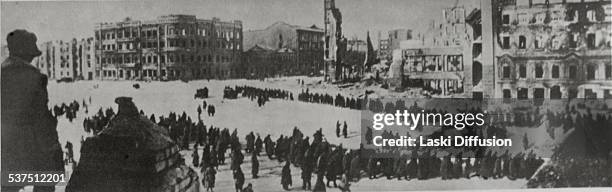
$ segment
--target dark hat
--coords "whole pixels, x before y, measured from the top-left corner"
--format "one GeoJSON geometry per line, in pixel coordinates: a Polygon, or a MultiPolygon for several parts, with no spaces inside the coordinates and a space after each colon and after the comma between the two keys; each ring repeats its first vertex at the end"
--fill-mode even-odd
{"type": "Polygon", "coordinates": [[[36,44],[37,38],[35,34],[22,29],[18,29],[13,31],[8,34],[7,39],[7,46],[9,50],[10,54],[19,55],[23,55],[40,56],[42,53],[38,48],[36,44]]]}

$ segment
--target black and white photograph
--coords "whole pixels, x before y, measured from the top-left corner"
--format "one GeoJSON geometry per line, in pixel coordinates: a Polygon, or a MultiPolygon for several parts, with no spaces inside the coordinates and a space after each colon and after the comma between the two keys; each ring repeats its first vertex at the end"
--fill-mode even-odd
{"type": "Polygon", "coordinates": [[[610,191],[612,187],[612,0],[119,0],[35,1],[0,0],[1,97],[0,124],[1,191],[22,192],[146,192],[365,191],[610,191]]]}

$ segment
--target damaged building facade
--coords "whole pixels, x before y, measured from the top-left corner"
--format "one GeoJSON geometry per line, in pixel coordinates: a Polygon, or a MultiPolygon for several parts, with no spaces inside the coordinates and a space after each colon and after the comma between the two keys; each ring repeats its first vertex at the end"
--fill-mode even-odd
{"type": "Polygon", "coordinates": [[[335,5],[335,0],[324,0],[324,46],[325,78],[327,80],[333,80],[335,81],[343,79],[343,67],[344,69],[343,59],[346,48],[346,40],[343,35],[341,26],[342,22],[342,16],[340,11],[335,5]]]}
{"type": "Polygon", "coordinates": [[[411,40],[413,39],[412,34],[412,30],[410,29],[396,29],[388,31],[388,35],[386,39],[381,39],[381,35],[379,32],[378,37],[378,53],[377,55],[379,59],[390,60],[391,60],[392,55],[392,51],[395,49],[399,49],[400,48],[400,44],[402,41],[411,40]]]}
{"type": "MultiPolygon", "coordinates": [[[[426,59],[432,55],[443,55],[449,51],[432,51],[439,48],[455,47],[460,50],[463,60],[463,71],[454,73],[462,80],[463,93],[465,97],[482,98],[551,99],[582,98],[612,98],[612,54],[611,50],[612,28],[612,3],[608,0],[481,0],[479,7],[471,11],[465,16],[459,7],[445,9],[443,22],[439,24],[434,23],[424,32],[416,35],[416,41],[407,41],[400,45],[401,52],[394,51],[391,69],[391,81],[394,85],[421,87],[425,89],[438,88],[437,84],[421,84],[426,76],[414,74],[413,65],[422,61],[424,66],[433,65],[426,59]]],[[[421,69],[423,73],[429,69],[421,69]]]]}
{"type": "Polygon", "coordinates": [[[463,49],[460,47],[440,47],[436,48],[432,47],[424,48],[403,49],[402,52],[404,64],[403,71],[407,81],[405,85],[409,87],[421,87],[426,91],[433,95],[449,95],[460,94],[464,92],[463,82],[464,74],[463,49]]]}
{"type": "Polygon", "coordinates": [[[499,98],[538,99],[585,98],[612,98],[612,75],[611,48],[612,30],[611,26],[612,18],[611,14],[612,8],[609,0],[602,1],[598,0],[591,1],[585,0],[501,0],[494,4],[500,12],[493,17],[495,24],[495,36],[496,78],[495,95],[499,98]]]}
{"type": "Polygon", "coordinates": [[[228,78],[237,76],[240,72],[239,65],[241,61],[242,49],[242,21],[224,22],[217,18],[210,20],[198,19],[193,15],[165,15],[151,21],[136,21],[128,18],[124,21],[113,23],[100,23],[95,26],[95,52],[96,60],[99,64],[100,77],[104,79],[117,80],[142,80],[146,79],[153,80],[220,78],[228,78]]]}
{"type": "Polygon", "coordinates": [[[393,62],[390,68],[390,80],[392,87],[414,87],[421,88],[430,95],[445,97],[451,96],[458,97],[466,97],[471,96],[471,87],[472,83],[466,83],[472,79],[471,69],[472,57],[470,38],[471,30],[465,22],[466,16],[464,7],[451,7],[443,10],[443,17],[442,21],[432,21],[427,29],[417,34],[415,39],[400,41],[392,54],[393,62]]]}
{"type": "Polygon", "coordinates": [[[73,39],[69,41],[62,41],[60,40],[44,42],[37,46],[42,53],[41,56],[37,57],[32,61],[32,65],[38,68],[43,74],[47,75],[49,79],[62,80],[89,80],[98,79],[96,71],[96,64],[94,58],[95,54],[93,44],[93,38],[85,38],[81,39],[73,39]]]}
{"type": "Polygon", "coordinates": [[[291,49],[287,48],[274,49],[260,45],[256,45],[247,50],[244,54],[244,59],[243,64],[247,74],[244,75],[244,77],[250,79],[254,78],[277,77],[287,75],[292,73],[293,68],[292,68],[298,59],[297,55],[298,54],[291,49]]]}
{"type": "Polygon", "coordinates": [[[242,64],[246,74],[240,75],[247,78],[256,77],[265,77],[295,75],[318,75],[323,69],[324,65],[323,54],[322,56],[324,42],[323,38],[324,34],[323,30],[314,25],[308,27],[288,24],[284,22],[277,22],[263,29],[259,30],[252,30],[244,32],[244,46],[247,51],[245,51],[242,64]],[[256,54],[265,54],[261,56],[256,54]]]}

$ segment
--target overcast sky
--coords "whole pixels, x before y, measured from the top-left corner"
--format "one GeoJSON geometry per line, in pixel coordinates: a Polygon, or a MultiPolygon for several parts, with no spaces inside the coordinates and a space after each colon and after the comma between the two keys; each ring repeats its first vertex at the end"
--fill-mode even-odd
{"type": "MultiPolygon", "coordinates": [[[[140,20],[152,20],[161,15],[174,14],[192,14],[200,18],[209,19],[213,17],[218,17],[223,21],[239,20],[243,22],[244,31],[264,28],[277,21],[306,26],[315,25],[322,27],[323,21],[323,0],[170,0],[166,1],[154,0],[141,1],[131,0],[127,1],[90,1],[10,2],[2,1],[1,6],[1,43],[4,44],[7,33],[15,29],[26,29],[37,34],[39,41],[58,40],[68,40],[74,37],[80,38],[93,36],[93,25],[98,22],[113,22],[120,21],[127,17],[140,20]]],[[[442,18],[442,8],[451,7],[457,3],[465,6],[468,12],[474,8],[476,0],[336,0],[336,5],[341,11],[343,18],[343,28],[345,36],[365,39],[366,32],[370,30],[373,41],[377,40],[377,34],[380,30],[384,37],[387,31],[393,29],[404,28],[413,29],[425,27],[430,20],[442,18]]]]}

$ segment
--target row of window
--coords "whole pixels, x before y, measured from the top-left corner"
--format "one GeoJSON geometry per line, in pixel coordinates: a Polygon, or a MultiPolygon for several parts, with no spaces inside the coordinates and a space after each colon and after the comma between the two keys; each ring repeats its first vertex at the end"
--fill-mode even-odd
{"type": "Polygon", "coordinates": [[[230,56],[218,55],[213,56],[211,55],[196,55],[174,54],[167,54],[169,60],[166,60],[166,55],[159,55],[161,56],[153,55],[143,56],[141,57],[137,55],[131,55],[133,56],[128,55],[113,57],[107,57],[97,58],[99,63],[104,64],[115,64],[134,63],[138,63],[142,60],[142,63],[156,63],[159,61],[160,63],[173,62],[177,62],[181,63],[186,62],[229,62],[234,61],[234,58],[230,56]]]}
{"type": "MultiPolygon", "coordinates": [[[[536,99],[546,99],[545,91],[549,88],[532,88],[532,94],[530,98],[529,93],[529,88],[516,88],[516,99],[530,99],[528,98],[536,99]]],[[[563,99],[563,94],[559,86],[552,86],[548,91],[549,92],[548,99],[563,99]]],[[[594,99],[598,97],[596,93],[593,89],[584,89],[584,98],[594,99]]],[[[567,92],[567,98],[578,98],[578,90],[574,89],[568,89],[567,92]]],[[[503,98],[508,99],[512,98],[512,89],[503,89],[502,92],[503,98]]],[[[603,99],[612,99],[612,90],[604,90],[603,99]]]]}
{"type": "MultiPolygon", "coordinates": [[[[142,74],[142,77],[157,77],[157,70],[147,69],[140,71],[136,70],[132,71],[133,70],[125,70],[125,78],[129,79],[134,77],[134,78],[138,77],[142,74]]],[[[113,77],[124,78],[124,70],[114,70],[103,70],[103,77],[113,77]]],[[[165,70],[162,70],[163,74],[161,75],[164,76],[165,70]]]]}
{"type": "MultiPolygon", "coordinates": [[[[595,33],[587,33],[586,36],[586,46],[589,48],[597,48],[597,38],[595,33]]],[[[533,40],[533,48],[537,49],[546,48],[546,41],[543,37],[539,36],[533,40]]],[[[569,48],[577,48],[578,46],[579,34],[574,33],[569,35],[569,40],[568,44],[569,48]]],[[[526,49],[528,48],[526,36],[522,35],[518,35],[518,49],[526,49]]],[[[511,40],[509,35],[503,35],[502,38],[502,45],[501,45],[503,49],[511,49],[511,40]]],[[[558,49],[562,42],[562,40],[553,36],[551,40],[551,47],[554,49],[558,49]]],[[[608,46],[611,46],[610,42],[608,42],[608,46]]]]}
{"type": "MultiPolygon", "coordinates": [[[[127,29],[120,30],[117,32],[104,32],[96,31],[96,35],[97,39],[107,40],[111,40],[124,38],[141,37],[149,38],[158,37],[158,29],[146,29],[141,31],[139,37],[138,28],[129,28],[127,29]],[[102,35],[99,34],[102,33],[102,35]]],[[[167,32],[168,35],[192,35],[209,36],[211,35],[211,31],[205,29],[185,28],[169,28],[167,32]]],[[[216,30],[214,33],[216,38],[224,38],[228,40],[233,39],[240,39],[241,35],[240,30],[236,31],[216,30]]],[[[163,35],[164,30],[159,30],[159,35],[163,35]]]]}
{"type": "MultiPolygon", "coordinates": [[[[120,69],[118,70],[102,70],[102,76],[106,78],[117,78],[124,79],[122,78],[128,79],[137,78],[141,76],[147,78],[145,77],[150,77],[154,78],[158,77],[158,71],[153,69],[133,70],[126,70],[120,69]]],[[[190,71],[193,77],[200,78],[204,77],[205,75],[212,76],[214,75],[219,76],[223,74],[229,74],[230,71],[216,67],[214,68],[208,68],[211,70],[201,69],[193,69],[185,72],[187,73],[190,71]]],[[[159,77],[180,77],[182,74],[182,70],[164,69],[159,70],[159,77]]]]}
{"type": "Polygon", "coordinates": [[[322,42],[320,43],[313,43],[303,44],[305,43],[299,44],[299,50],[303,50],[308,49],[308,50],[317,49],[323,49],[323,44],[322,42]]]}
{"type": "Polygon", "coordinates": [[[462,56],[458,55],[437,55],[417,56],[413,56],[407,55],[409,56],[405,56],[405,64],[406,62],[405,69],[409,72],[424,72],[445,71],[463,71],[464,65],[463,66],[462,56]]]}
{"type": "MultiPolygon", "coordinates": [[[[158,43],[155,41],[147,41],[140,43],[133,43],[129,42],[127,43],[107,44],[103,44],[101,47],[102,50],[115,50],[117,47],[117,50],[130,50],[137,49],[139,44],[143,48],[158,48],[158,43]]],[[[168,47],[175,47],[194,48],[198,47],[205,48],[211,45],[209,41],[203,40],[196,40],[172,39],[168,39],[168,47]]],[[[216,44],[216,48],[223,49],[240,49],[241,47],[240,43],[232,41],[228,41],[218,40],[216,44]]],[[[159,48],[164,48],[167,44],[163,41],[159,41],[159,48]]]]}
{"type": "MultiPolygon", "coordinates": [[[[565,19],[560,10],[554,10],[550,13],[546,12],[541,12],[534,14],[522,13],[518,13],[516,19],[511,19],[511,14],[503,14],[501,20],[502,20],[502,24],[507,25],[514,24],[512,25],[525,24],[546,24],[552,21],[559,21],[563,20],[571,22],[577,22],[581,19],[580,16],[580,12],[577,10],[568,10],[565,15],[565,19]]],[[[591,10],[587,10],[584,16],[586,21],[592,22],[596,22],[605,20],[605,18],[597,15],[602,13],[599,13],[596,10],[592,9],[591,10]]]]}
{"type": "MultiPolygon", "coordinates": [[[[586,80],[595,80],[596,78],[597,69],[596,65],[587,65],[586,76],[586,80]]],[[[541,65],[535,65],[533,72],[533,77],[538,78],[544,78],[544,67],[541,65]]],[[[560,78],[560,67],[557,65],[552,65],[550,72],[550,77],[554,79],[560,78]]],[[[567,67],[569,74],[568,79],[578,79],[577,74],[578,68],[574,65],[567,67]]],[[[519,64],[517,69],[519,78],[527,78],[527,67],[523,64],[519,64]]],[[[502,68],[502,78],[507,79],[511,78],[512,68],[505,64],[502,68]]],[[[604,66],[604,79],[612,79],[612,65],[609,64],[604,66]]]]}

